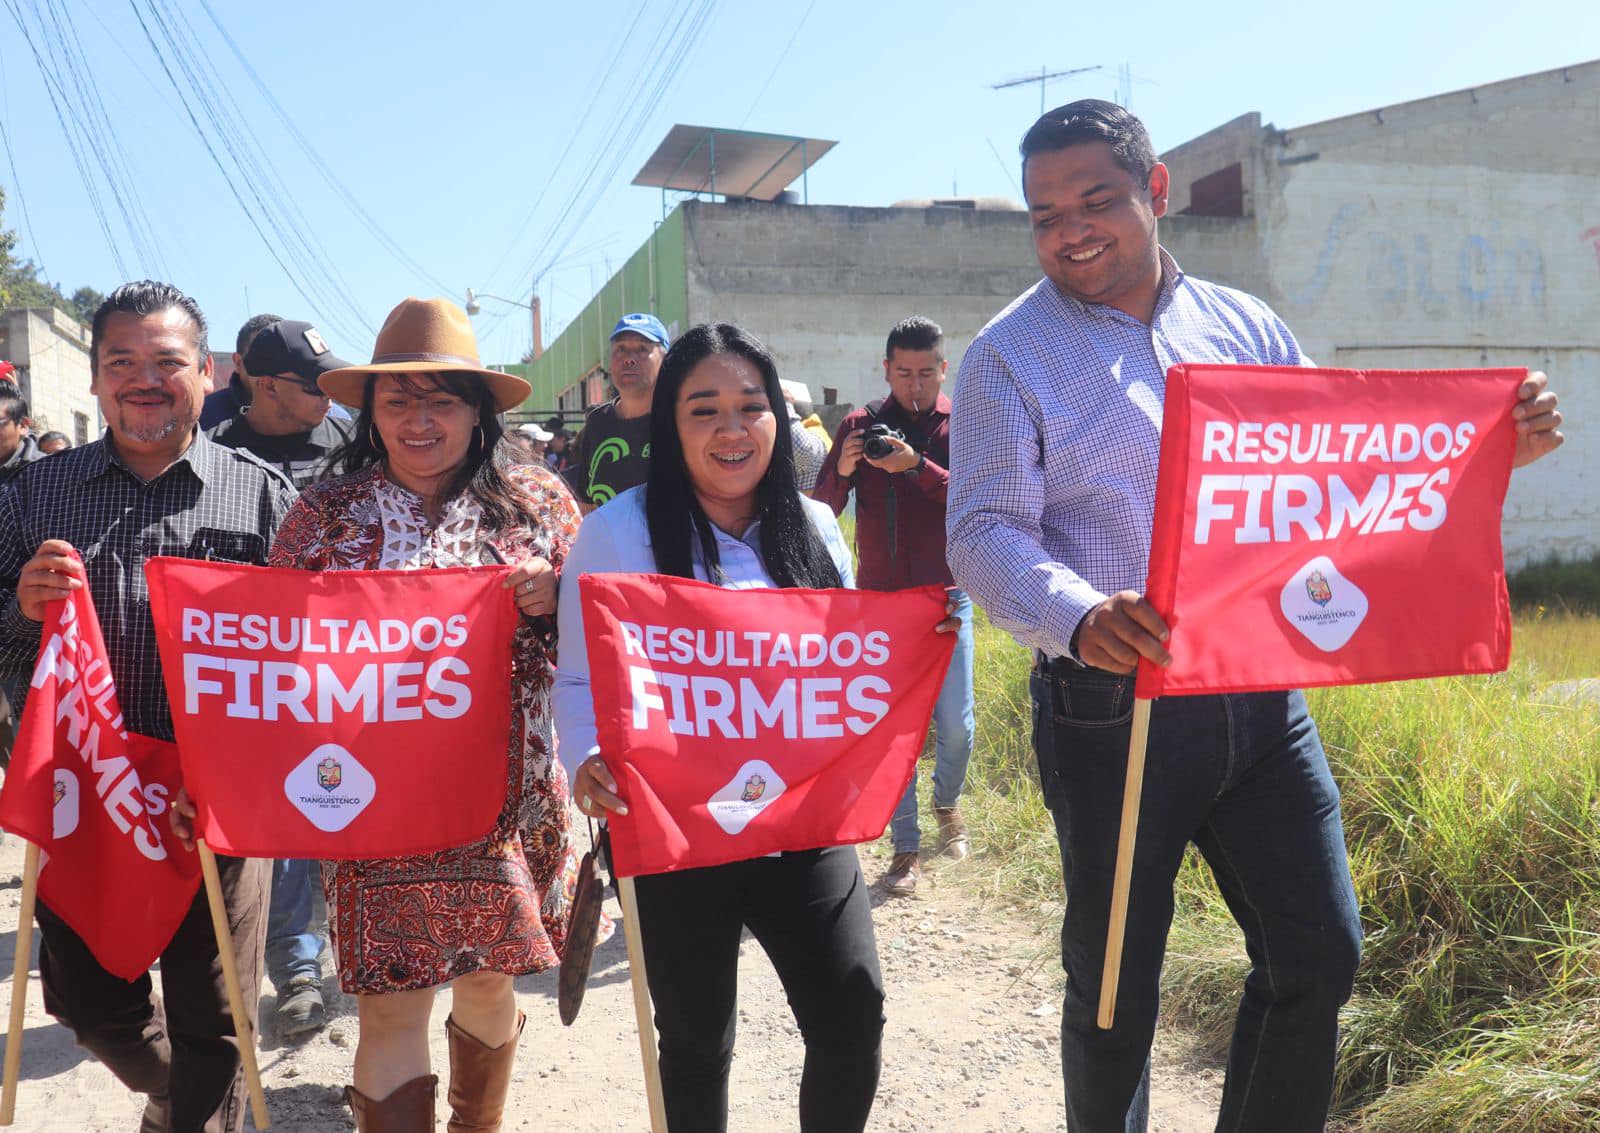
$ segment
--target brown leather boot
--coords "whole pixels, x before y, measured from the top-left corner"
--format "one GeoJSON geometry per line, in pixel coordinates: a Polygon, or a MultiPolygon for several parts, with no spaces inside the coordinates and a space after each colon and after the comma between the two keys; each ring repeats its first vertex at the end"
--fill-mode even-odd
{"type": "Polygon", "coordinates": [[[346,1087],[345,1096],[355,1117],[358,1133],[432,1133],[435,1129],[435,1102],[438,1080],[434,1074],[409,1080],[379,1102],[360,1094],[353,1086],[346,1087]]]}
{"type": "Polygon", "coordinates": [[[509,1089],[517,1045],[527,1017],[519,1011],[516,1030],[512,1037],[497,1047],[490,1048],[456,1024],[452,1015],[446,1019],[451,1070],[448,1097],[452,1112],[446,1128],[451,1133],[500,1133],[502,1115],[509,1089]]]}
{"type": "Polygon", "coordinates": [[[914,895],[921,875],[918,853],[913,852],[895,854],[888,869],[881,879],[882,886],[887,895],[901,897],[914,895]]]}
{"type": "Polygon", "coordinates": [[[934,807],[939,833],[939,839],[943,854],[955,860],[965,860],[970,854],[970,841],[968,833],[959,811],[959,806],[934,807]]]}

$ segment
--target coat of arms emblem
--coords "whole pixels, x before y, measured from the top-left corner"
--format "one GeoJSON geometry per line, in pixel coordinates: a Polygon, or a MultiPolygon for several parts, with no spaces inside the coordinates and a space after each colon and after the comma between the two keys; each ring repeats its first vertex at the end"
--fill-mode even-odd
{"type": "Polygon", "coordinates": [[[1321,607],[1326,607],[1333,597],[1331,587],[1323,572],[1316,570],[1306,577],[1306,587],[1307,593],[1311,600],[1321,607]]]}
{"type": "Polygon", "coordinates": [[[741,796],[741,801],[752,802],[759,800],[763,795],[766,789],[766,779],[758,773],[752,773],[744,784],[741,796]]]}
{"type": "Polygon", "coordinates": [[[330,792],[338,788],[342,781],[342,766],[339,761],[331,757],[327,757],[317,764],[317,783],[325,791],[330,792]]]}

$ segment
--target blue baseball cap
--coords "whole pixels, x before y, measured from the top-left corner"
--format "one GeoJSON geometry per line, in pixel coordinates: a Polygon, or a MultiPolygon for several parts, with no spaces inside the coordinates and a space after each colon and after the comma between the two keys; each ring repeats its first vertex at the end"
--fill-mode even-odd
{"type": "Polygon", "coordinates": [[[664,347],[670,347],[670,340],[666,328],[655,315],[647,313],[630,313],[621,317],[612,332],[610,338],[615,339],[620,333],[631,332],[658,343],[664,347]]]}

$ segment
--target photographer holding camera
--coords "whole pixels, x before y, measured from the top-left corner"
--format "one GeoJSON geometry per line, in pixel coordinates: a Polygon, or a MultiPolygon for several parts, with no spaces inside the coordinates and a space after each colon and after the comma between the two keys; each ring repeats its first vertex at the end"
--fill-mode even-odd
{"type": "MultiPolygon", "coordinates": [[[[891,395],[847,415],[841,423],[812,495],[841,514],[853,489],[856,494],[857,584],[861,589],[894,590],[929,584],[954,587],[945,559],[945,509],[948,478],[950,403],[940,392],[947,372],[941,327],[925,317],[914,316],[897,323],[888,336],[884,368],[891,395]]],[[[957,646],[934,712],[937,741],[933,794],[941,851],[958,860],[970,854],[970,842],[958,808],[974,737],[972,606],[966,593],[951,589],[961,623],[957,646]]],[[[894,857],[881,882],[889,895],[911,896],[920,880],[918,807],[914,777],[891,821],[894,857]]]]}

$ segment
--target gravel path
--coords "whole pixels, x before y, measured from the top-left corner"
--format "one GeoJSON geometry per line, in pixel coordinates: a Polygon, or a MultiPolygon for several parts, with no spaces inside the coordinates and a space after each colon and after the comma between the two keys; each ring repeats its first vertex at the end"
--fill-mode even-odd
{"type": "MultiPolygon", "coordinates": [[[[916,899],[888,901],[875,894],[875,924],[889,998],[883,1076],[870,1128],[885,1133],[1063,1131],[1058,1051],[1060,974],[1054,932],[978,905],[964,883],[967,867],[935,864],[916,899]]],[[[556,1017],[554,973],[518,980],[519,998],[529,1017],[508,1110],[507,1130],[640,1131],[648,1128],[624,948],[620,936],[598,948],[584,1009],[573,1028],[563,1028],[556,1017]]],[[[105,1070],[73,1045],[67,1032],[43,1015],[35,970],[30,986],[16,1129],[41,1133],[134,1133],[140,1106],[105,1070]]],[[[741,957],[740,1034],[732,1080],[732,1130],[762,1133],[793,1130],[802,1047],[777,981],[759,948],[747,938],[741,957]]],[[[271,991],[263,999],[262,1069],[274,1128],[295,1133],[345,1133],[353,1127],[341,1097],[357,1037],[353,1000],[334,993],[331,1024],[308,1041],[284,1045],[270,1031],[271,991]]],[[[1156,1055],[1154,1133],[1202,1133],[1213,1128],[1221,1072],[1188,1059],[1181,1036],[1161,1035],[1156,1055]]],[[[0,848],[0,927],[0,964],[10,982],[22,856],[19,840],[7,836],[0,848]]],[[[450,994],[444,992],[435,1017],[435,1068],[448,1066],[442,1029],[450,994]]],[[[869,880],[882,871],[884,861],[875,847],[862,847],[869,880]]]]}

